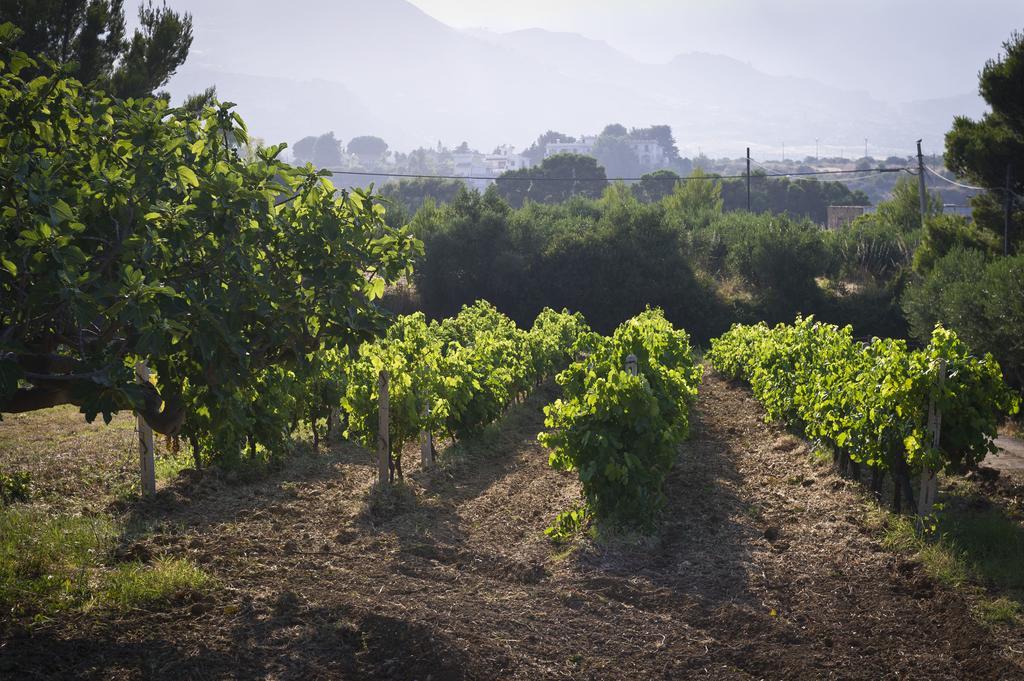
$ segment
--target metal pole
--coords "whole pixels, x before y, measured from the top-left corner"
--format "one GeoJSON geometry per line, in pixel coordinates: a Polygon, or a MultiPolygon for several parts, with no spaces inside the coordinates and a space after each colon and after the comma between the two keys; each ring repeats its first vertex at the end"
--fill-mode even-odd
{"type": "Polygon", "coordinates": [[[746,195],[747,211],[751,212],[750,174],[751,170],[750,169],[751,163],[750,150],[748,146],[746,150],[746,195]]]}
{"type": "Polygon", "coordinates": [[[924,229],[926,219],[927,201],[924,164],[921,144],[922,140],[918,139],[917,144],[918,167],[919,189],[919,195],[921,219],[921,225],[924,229]]]}

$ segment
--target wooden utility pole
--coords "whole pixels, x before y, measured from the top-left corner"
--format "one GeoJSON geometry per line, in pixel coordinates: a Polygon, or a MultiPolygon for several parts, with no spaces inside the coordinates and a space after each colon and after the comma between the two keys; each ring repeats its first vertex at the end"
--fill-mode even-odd
{"type": "Polygon", "coordinates": [[[748,146],[746,149],[746,208],[749,213],[751,210],[751,179],[750,175],[751,171],[751,164],[750,149],[748,146]]]}
{"type": "MultiPolygon", "coordinates": [[[[155,473],[155,460],[154,456],[155,446],[153,430],[145,420],[141,414],[137,414],[137,426],[139,446],[140,464],[141,490],[143,497],[156,494],[155,473]]],[[[135,372],[137,381],[142,384],[148,384],[150,380],[150,372],[144,361],[135,364],[135,372]]]]}
{"type": "Polygon", "coordinates": [[[382,370],[379,375],[378,386],[379,396],[378,445],[378,475],[379,485],[383,488],[389,484],[390,451],[389,414],[389,377],[387,371],[382,370]]]}
{"type": "Polygon", "coordinates": [[[921,219],[921,225],[923,229],[925,225],[927,201],[925,177],[925,169],[921,144],[922,140],[918,139],[917,144],[918,170],[919,186],[919,195],[921,219]]]}
{"type": "Polygon", "coordinates": [[[1013,197],[1012,190],[1012,182],[1013,178],[1012,167],[1012,163],[1007,163],[1006,180],[1004,195],[1004,256],[1009,256],[1009,242],[1010,224],[1012,216],[1012,201],[1013,197]]]}

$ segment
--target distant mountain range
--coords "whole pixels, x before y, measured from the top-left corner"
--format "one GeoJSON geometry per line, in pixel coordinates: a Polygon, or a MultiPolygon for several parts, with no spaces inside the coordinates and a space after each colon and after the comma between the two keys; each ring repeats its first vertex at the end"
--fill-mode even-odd
{"type": "Polygon", "coordinates": [[[684,155],[700,149],[713,156],[740,156],[749,145],[755,155],[775,154],[783,142],[792,156],[806,154],[816,138],[831,147],[846,146],[848,156],[859,156],[866,137],[872,155],[907,154],[922,136],[930,150],[939,151],[954,114],[981,115],[984,103],[974,94],[903,104],[876,101],[867,94],[807,79],[775,76],[723,55],[684,52],[665,65],[639,62],[604,43],[576,34],[533,29],[508,33],[454,29],[434,19],[404,0],[316,0],[288,5],[288,11],[267,15],[242,0],[223,0],[195,5],[196,41],[192,55],[167,87],[176,101],[215,83],[220,98],[236,102],[253,133],[269,142],[288,141],[332,130],[343,140],[362,134],[378,134],[399,150],[465,141],[485,151],[505,142],[523,148],[549,128],[572,134],[599,132],[606,123],[619,122],[629,127],[663,123],[671,124],[684,155]]]}

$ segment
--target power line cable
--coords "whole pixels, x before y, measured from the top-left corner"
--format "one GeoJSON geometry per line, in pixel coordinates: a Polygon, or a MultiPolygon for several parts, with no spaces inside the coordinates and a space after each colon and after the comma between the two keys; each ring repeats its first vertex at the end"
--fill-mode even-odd
{"type": "MultiPolygon", "coordinates": [[[[910,167],[901,167],[897,168],[887,168],[861,169],[834,171],[817,171],[823,174],[830,173],[834,174],[843,173],[862,173],[862,175],[855,177],[843,178],[843,182],[853,182],[870,178],[877,176],[881,172],[897,172],[902,171],[911,172],[910,167]]],[[[766,171],[766,175],[770,177],[788,177],[792,175],[798,175],[801,173],[778,173],[752,158],[751,162],[758,166],[766,171]]]]}
{"type": "Polygon", "coordinates": [[[926,171],[943,181],[955,186],[970,190],[989,192],[995,192],[1004,193],[1009,192],[1009,194],[1020,200],[1024,200],[1024,196],[1017,193],[1004,187],[989,188],[969,185],[952,180],[940,174],[929,166],[925,166],[926,171]]]}
{"type": "Polygon", "coordinates": [[[985,188],[969,185],[952,180],[944,176],[930,167],[926,165],[925,170],[940,179],[952,185],[971,190],[982,191],[996,191],[985,188]]]}
{"type": "MultiPolygon", "coordinates": [[[[342,175],[372,177],[424,179],[477,180],[496,181],[494,180],[535,182],[542,181],[573,182],[601,181],[605,182],[672,181],[742,179],[746,178],[746,174],[730,175],[717,175],[713,174],[683,177],[655,177],[651,176],[633,177],[614,177],[604,178],[513,176],[455,175],[376,172],[326,169],[332,175],[342,175]]],[[[833,175],[862,173],[876,174],[908,171],[908,168],[878,168],[867,170],[832,170],[774,173],[765,175],[772,177],[791,177],[833,175]]]]}

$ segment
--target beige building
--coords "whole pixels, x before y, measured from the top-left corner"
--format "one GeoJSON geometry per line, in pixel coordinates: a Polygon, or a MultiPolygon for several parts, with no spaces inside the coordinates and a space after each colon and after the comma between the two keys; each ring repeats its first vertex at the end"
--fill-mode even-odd
{"type": "Polygon", "coordinates": [[[827,206],[827,229],[831,230],[835,230],[845,226],[851,223],[858,217],[865,214],[866,210],[866,206],[827,206]]]}

